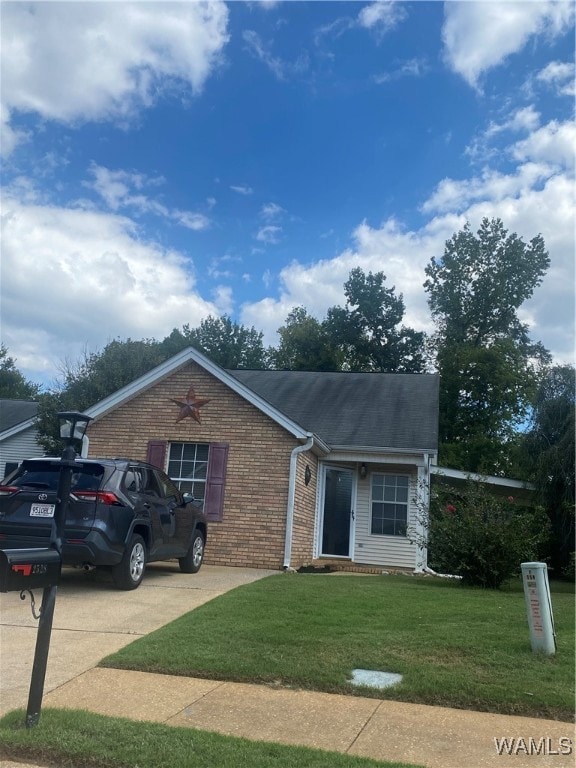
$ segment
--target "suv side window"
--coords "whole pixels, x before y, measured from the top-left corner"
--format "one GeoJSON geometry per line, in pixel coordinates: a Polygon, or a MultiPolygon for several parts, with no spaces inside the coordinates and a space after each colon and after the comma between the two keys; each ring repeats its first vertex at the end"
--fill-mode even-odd
{"type": "Polygon", "coordinates": [[[141,466],[138,470],[141,477],[141,492],[147,494],[157,496],[162,496],[161,490],[154,473],[152,470],[141,466]]]}
{"type": "Polygon", "coordinates": [[[161,490],[161,496],[168,499],[174,499],[178,504],[182,504],[183,500],[180,492],[172,481],[164,474],[159,472],[155,472],[156,478],[161,490]]]}
{"type": "Polygon", "coordinates": [[[141,470],[137,467],[130,466],[126,472],[123,479],[123,485],[125,490],[131,493],[135,493],[140,492],[143,486],[143,480],[141,470]]]}

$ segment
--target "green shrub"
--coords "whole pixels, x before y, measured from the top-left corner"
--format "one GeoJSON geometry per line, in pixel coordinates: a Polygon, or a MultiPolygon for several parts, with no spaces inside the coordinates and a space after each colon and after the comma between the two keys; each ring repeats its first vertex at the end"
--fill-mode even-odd
{"type": "Polygon", "coordinates": [[[457,489],[441,486],[432,492],[428,533],[429,563],[434,570],[461,576],[463,584],[496,589],[512,576],[519,572],[521,563],[535,560],[548,536],[549,521],[543,510],[518,506],[513,497],[498,497],[489,492],[484,484],[469,480],[464,488],[457,489]]]}

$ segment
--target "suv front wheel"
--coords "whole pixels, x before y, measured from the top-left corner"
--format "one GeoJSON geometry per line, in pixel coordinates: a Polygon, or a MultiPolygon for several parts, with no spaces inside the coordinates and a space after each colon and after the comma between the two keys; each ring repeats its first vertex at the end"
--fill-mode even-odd
{"type": "Polygon", "coordinates": [[[202,564],[204,553],[204,537],[200,531],[195,531],[193,536],[192,543],[185,557],[179,559],[180,570],[184,573],[196,573],[199,571],[202,564]]]}
{"type": "Polygon", "coordinates": [[[112,574],[114,582],[119,589],[126,590],[136,589],[140,584],[144,575],[146,564],[146,549],[144,540],[140,535],[134,534],[125,550],[123,557],[119,564],[112,568],[112,574]]]}

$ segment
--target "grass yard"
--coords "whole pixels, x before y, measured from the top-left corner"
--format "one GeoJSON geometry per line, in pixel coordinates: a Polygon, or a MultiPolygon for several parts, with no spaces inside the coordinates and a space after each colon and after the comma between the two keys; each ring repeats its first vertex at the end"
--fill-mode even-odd
{"type": "Polygon", "coordinates": [[[42,715],[39,725],[29,730],[24,727],[24,710],[11,712],[0,720],[0,759],[30,760],[56,765],[60,768],[157,768],[191,766],[208,768],[418,768],[402,763],[386,763],[325,751],[258,742],[190,729],[111,718],[80,711],[45,709],[42,715]]]}
{"type": "Polygon", "coordinates": [[[548,658],[531,652],[522,586],[519,580],[502,591],[470,589],[452,581],[400,576],[354,576],[303,574],[281,574],[235,589],[102,660],[104,666],[235,681],[254,682],[455,707],[571,721],[574,713],[574,591],[572,585],[552,584],[552,597],[558,644],[557,655],[548,658]],[[348,681],[353,668],[397,672],[405,677],[399,685],[387,690],[352,687],[348,681]]]}

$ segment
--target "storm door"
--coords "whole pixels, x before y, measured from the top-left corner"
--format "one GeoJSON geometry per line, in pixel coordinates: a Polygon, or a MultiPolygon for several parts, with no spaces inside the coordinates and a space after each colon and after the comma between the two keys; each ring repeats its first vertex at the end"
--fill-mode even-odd
{"type": "Polygon", "coordinates": [[[331,467],[324,467],[324,492],[321,555],[326,556],[350,557],[351,534],[354,514],[352,506],[353,490],[353,472],[346,469],[338,469],[331,467]]]}

